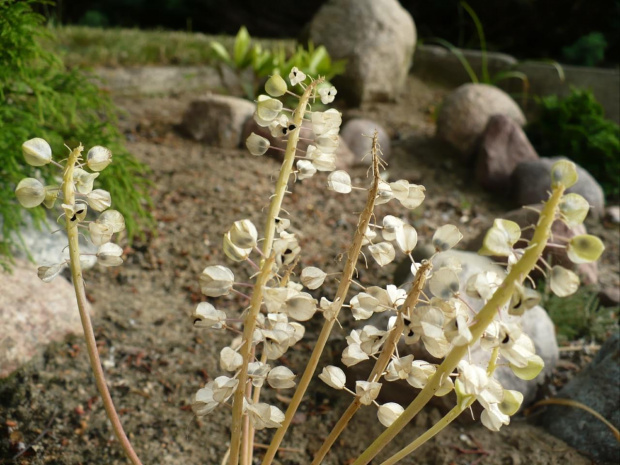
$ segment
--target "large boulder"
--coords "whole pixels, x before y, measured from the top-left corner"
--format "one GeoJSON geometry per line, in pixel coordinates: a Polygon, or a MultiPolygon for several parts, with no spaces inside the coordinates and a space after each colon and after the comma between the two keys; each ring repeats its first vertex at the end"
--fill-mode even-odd
{"type": "MultiPolygon", "coordinates": [[[[563,387],[559,392],[557,398],[575,401],[592,409],[601,415],[616,428],[620,428],[620,338],[617,332],[603,344],[594,360],[563,387]]],[[[585,410],[569,405],[549,405],[541,418],[542,423],[550,432],[575,448],[586,452],[597,461],[613,464],[620,463],[620,444],[609,427],[585,410]]]]}
{"type": "Polygon", "coordinates": [[[195,140],[203,142],[209,145],[224,148],[236,148],[240,145],[243,128],[247,120],[251,118],[255,110],[255,104],[246,100],[235,97],[210,94],[191,102],[182,119],[181,129],[195,140]]]}
{"type": "Polygon", "coordinates": [[[2,280],[2,292],[0,292],[0,321],[2,321],[2,332],[0,336],[0,378],[5,377],[28,361],[42,348],[51,342],[62,340],[68,333],[81,333],[82,329],[76,302],[73,286],[62,277],[58,277],[50,283],[44,283],[37,276],[37,267],[18,258],[11,273],[0,273],[2,280]]]}
{"type": "Polygon", "coordinates": [[[372,146],[372,136],[375,130],[377,131],[379,145],[382,153],[382,157],[385,161],[389,160],[391,152],[391,143],[389,135],[384,127],[372,120],[361,118],[355,118],[345,123],[340,132],[342,138],[355,156],[355,162],[369,165],[373,162],[370,154],[372,146]]]}
{"type": "Polygon", "coordinates": [[[518,163],[539,159],[538,155],[519,124],[506,115],[499,114],[492,116],[489,120],[482,136],[476,164],[476,179],[481,186],[488,190],[499,193],[509,193],[511,176],[518,163]]]}
{"type": "MultiPolygon", "coordinates": [[[[537,203],[547,199],[551,183],[551,168],[555,162],[567,159],[564,157],[555,157],[551,158],[543,158],[533,161],[522,162],[514,169],[512,180],[514,200],[520,205],[525,205],[537,203]]],[[[591,206],[589,215],[596,219],[600,218],[604,215],[605,199],[603,189],[588,171],[576,164],[578,179],[577,183],[565,191],[569,193],[577,193],[584,197],[591,206]]]]}
{"type": "Polygon", "coordinates": [[[416,29],[412,18],[397,0],[331,0],[324,4],[311,21],[310,28],[310,38],[316,45],[324,45],[334,59],[347,59],[346,73],[335,81],[338,86],[338,90],[350,103],[357,104],[367,101],[393,101],[402,89],[412,61],[416,40],[416,29]]]}
{"type": "MultiPolygon", "coordinates": [[[[543,258],[552,265],[559,265],[575,271],[580,275],[582,283],[587,285],[598,283],[598,267],[596,262],[576,265],[569,259],[565,248],[557,245],[565,245],[565,240],[588,232],[583,224],[572,227],[568,227],[563,221],[556,219],[552,225],[552,236],[549,241],[549,246],[544,249],[543,258]]],[[[516,209],[501,215],[501,218],[513,221],[523,229],[521,238],[529,241],[533,236],[533,229],[528,227],[537,223],[539,215],[536,210],[542,209],[542,204],[535,204],[525,208],[516,209]]],[[[493,224],[488,224],[478,235],[466,244],[466,250],[476,251],[480,249],[487,231],[493,224]]],[[[536,281],[545,279],[541,272],[535,269],[529,275],[536,281]]],[[[521,240],[515,244],[515,248],[524,248],[528,246],[525,241],[521,240]]],[[[545,270],[545,262],[539,261],[538,265],[545,270]]],[[[506,261],[501,257],[495,257],[495,261],[506,261]]]]}
{"type": "Polygon", "coordinates": [[[526,120],[520,108],[510,96],[496,87],[484,84],[464,84],[448,95],[441,106],[437,122],[437,137],[447,142],[458,150],[465,162],[473,158],[481,137],[492,115],[500,114],[509,117],[520,126],[524,125],[526,120]]]}

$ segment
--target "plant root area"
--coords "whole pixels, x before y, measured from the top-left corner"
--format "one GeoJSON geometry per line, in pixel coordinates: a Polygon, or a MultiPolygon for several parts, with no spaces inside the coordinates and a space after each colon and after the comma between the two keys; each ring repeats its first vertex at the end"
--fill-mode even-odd
{"type": "MultiPolygon", "coordinates": [[[[185,138],[178,126],[190,101],[198,95],[181,94],[146,98],[117,97],[117,102],[126,112],[121,121],[131,152],[150,167],[156,231],[130,243],[121,237],[127,259],[120,268],[97,268],[86,272],[86,287],[92,307],[95,332],[111,393],[125,428],[143,464],[219,464],[226,453],[230,431],[231,409],[224,405],[206,417],[195,418],[191,409],[193,395],[208,381],[224,373],[218,367],[220,349],[231,343],[236,334],[193,328],[190,316],[197,303],[208,299],[201,295],[197,277],[205,266],[219,264],[232,268],[238,281],[249,281],[253,271],[247,264],[232,264],[221,251],[222,236],[235,220],[249,218],[260,228],[280,165],[275,159],[251,156],[243,149],[221,149],[185,138]]],[[[75,335],[48,346],[28,364],[0,383],[0,464],[86,464],[107,465],[127,463],[108,423],[91,374],[82,335],[75,335]]],[[[387,170],[392,180],[403,178],[426,186],[427,201],[413,212],[404,212],[395,201],[377,208],[377,223],[387,214],[404,215],[416,227],[421,242],[429,242],[435,228],[446,223],[457,224],[468,241],[496,216],[512,208],[476,187],[469,167],[462,166],[450,149],[434,139],[432,113],[447,91],[410,77],[405,95],[397,103],[371,104],[346,114],[373,118],[389,130],[394,143],[387,170]]],[[[517,416],[497,434],[472,421],[456,422],[401,463],[429,465],[508,465],[589,464],[593,461],[533,424],[532,417],[517,416]]],[[[330,273],[343,269],[343,257],[365,200],[364,190],[345,196],[327,191],[325,172],[310,179],[290,184],[284,207],[303,248],[299,267],[318,266],[330,273]]],[[[308,463],[352,399],[345,392],[332,390],[315,378],[274,463],[291,465],[308,463]]],[[[330,465],[350,464],[383,429],[377,419],[375,407],[365,407],[358,413],[323,463],[330,465]]],[[[438,407],[428,406],[379,457],[385,458],[405,446],[442,417],[438,407]]],[[[301,374],[321,325],[319,313],[306,325],[306,337],[278,362],[301,374]]],[[[345,310],[320,365],[339,364],[342,341],[351,329],[363,327],[363,321],[356,324],[345,310]]],[[[364,285],[389,285],[397,264],[379,268],[368,255],[368,268],[361,257],[357,279],[364,285]]],[[[234,319],[249,303],[240,295],[209,300],[234,319]]],[[[292,391],[264,389],[264,399],[286,409],[292,391]]],[[[258,463],[273,431],[258,431],[254,463],[258,463]]],[[[367,185],[367,168],[361,165],[350,170],[355,185],[367,185]]],[[[332,298],[338,283],[335,276],[313,295],[332,298]]],[[[558,370],[578,371],[578,366],[565,362],[558,370]]],[[[619,244],[616,230],[605,242],[619,244]]],[[[83,143],[97,144],[96,137],[83,143]]]]}

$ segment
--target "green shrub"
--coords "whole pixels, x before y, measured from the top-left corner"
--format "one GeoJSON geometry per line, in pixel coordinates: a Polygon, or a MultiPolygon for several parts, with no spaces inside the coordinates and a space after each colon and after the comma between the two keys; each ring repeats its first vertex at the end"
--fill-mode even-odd
{"type": "MultiPolygon", "coordinates": [[[[49,141],[55,154],[69,153],[63,144],[74,146],[80,142],[88,146],[103,145],[113,150],[115,161],[109,168],[111,175],[102,180],[102,188],[110,191],[127,219],[128,235],[133,237],[140,227],[151,223],[147,208],[150,202],[147,192],[148,182],[143,175],[147,169],[128,153],[123,144],[123,137],[117,126],[116,109],[110,99],[95,84],[79,71],[66,69],[57,55],[41,47],[38,39],[50,37],[43,25],[44,18],[33,12],[31,6],[35,1],[0,0],[0,216],[3,220],[0,242],[0,261],[5,267],[11,256],[12,233],[18,230],[21,223],[21,208],[16,201],[14,191],[16,183],[24,177],[41,177],[50,182],[54,179],[50,169],[38,170],[23,163],[20,144],[33,137],[42,137],[49,141]]],[[[45,217],[40,208],[29,211],[38,222],[45,217]]]]}
{"type": "Polygon", "coordinates": [[[602,186],[608,198],[618,199],[620,192],[620,127],[612,121],[605,119],[603,108],[596,100],[591,91],[573,88],[567,97],[561,98],[554,95],[538,99],[540,106],[540,116],[526,128],[528,136],[541,156],[551,156],[564,155],[579,164],[593,175],[602,186]]]}
{"type": "Polygon", "coordinates": [[[593,32],[579,38],[575,43],[562,49],[562,54],[567,63],[591,67],[599,65],[605,58],[605,50],[607,47],[607,42],[601,32],[593,32]]]}

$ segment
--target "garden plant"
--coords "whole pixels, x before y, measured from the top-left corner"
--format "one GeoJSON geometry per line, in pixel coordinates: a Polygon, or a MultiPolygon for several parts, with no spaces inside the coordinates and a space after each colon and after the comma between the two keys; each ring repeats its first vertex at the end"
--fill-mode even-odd
{"type": "MultiPolygon", "coordinates": [[[[550,266],[540,257],[551,235],[551,224],[558,218],[570,225],[580,224],[588,214],[588,203],[579,195],[564,192],[578,180],[574,164],[563,160],[553,166],[549,198],[540,210],[533,237],[524,249],[514,248],[521,236],[521,227],[510,221],[497,219],[486,235],[480,255],[507,257],[506,273],[480,273],[461,284],[458,277],[459,263],[451,261],[441,267],[434,266],[437,257],[456,246],[462,237],[456,225],[444,224],[431,236],[436,255],[417,264],[411,255],[419,239],[415,228],[399,217],[383,214],[381,205],[398,201],[406,211],[419,207],[425,199],[425,187],[402,180],[388,181],[382,176],[385,166],[376,134],[372,136],[371,164],[366,182],[357,186],[346,171],[335,169],[341,114],[334,108],[317,110],[317,104],[330,105],[338,92],[320,76],[315,79],[294,66],[286,80],[276,73],[265,82],[266,95],[258,95],[254,120],[287,142],[284,157],[262,226],[242,217],[223,230],[222,250],[232,262],[247,264],[249,279],[239,278],[224,264],[209,263],[198,278],[202,293],[210,299],[200,302],[190,316],[194,326],[208,331],[231,331],[231,343],[221,349],[219,363],[224,373],[197,390],[192,405],[193,413],[200,418],[219,408],[232,408],[230,445],[222,463],[248,465],[255,462],[255,431],[269,428],[276,430],[261,463],[272,463],[315,375],[330,387],[351,394],[351,403],[315,455],[313,464],[321,463],[361,406],[375,406],[378,421],[387,428],[351,464],[368,464],[432,398],[456,391],[456,404],[442,419],[403,449],[381,463],[395,464],[434,436],[477,401],[483,408],[480,419],[486,427],[497,432],[521,408],[522,393],[504,388],[493,376],[498,365],[508,365],[517,377],[529,380],[538,376],[544,365],[529,337],[521,329],[518,318],[539,302],[539,294],[528,285],[528,275],[536,266],[545,269],[551,292],[564,297],[577,291],[580,279],[571,271],[560,266],[550,266]],[[338,275],[330,275],[314,265],[297,269],[303,252],[293,227],[297,219],[288,215],[285,200],[291,184],[313,176],[325,176],[325,187],[337,196],[362,195],[367,198],[338,275]],[[407,289],[380,282],[364,287],[355,277],[363,266],[385,266],[401,254],[410,259],[412,278],[407,289]],[[303,373],[294,373],[279,360],[304,337],[309,320],[320,321],[322,326],[303,373]],[[347,329],[347,344],[340,363],[318,366],[331,332],[349,314],[360,326],[347,329]],[[377,403],[383,384],[403,379],[421,392],[405,407],[393,402],[377,403]],[[260,399],[267,387],[293,390],[286,410],[260,399]],[[217,310],[217,298],[233,292],[247,298],[247,305],[234,313],[217,310]],[[350,367],[369,359],[375,364],[365,379],[351,379],[339,365],[350,367]],[[399,352],[398,343],[422,346],[439,364],[399,352]],[[472,364],[467,351],[477,343],[490,353],[488,365],[472,364]],[[338,282],[335,295],[324,295],[320,289],[328,278],[338,282]],[[389,315],[384,326],[363,323],[379,312],[389,315]],[[463,293],[484,302],[477,312],[463,300],[463,293]],[[297,106],[287,109],[281,99],[294,96],[297,106]],[[300,138],[312,141],[304,151],[298,148],[300,138]]],[[[62,178],[57,185],[46,185],[42,177],[28,177],[19,182],[14,193],[25,208],[52,207],[57,199],[70,242],[67,261],[39,268],[39,277],[48,282],[68,266],[71,271],[93,370],[117,437],[133,464],[140,463],[120,426],[102,375],[88,313],[84,311],[85,291],[80,262],[95,259],[103,266],[121,265],[123,250],[109,241],[125,227],[122,215],[111,207],[111,194],[93,185],[100,172],[113,163],[111,150],[96,145],[83,157],[81,144],[53,160],[51,146],[41,137],[23,142],[25,162],[42,170],[47,166],[61,168],[62,178]],[[99,249],[95,257],[79,254],[78,232],[83,231],[99,249]],[[99,213],[97,219],[89,219],[90,211],[99,213]]],[[[605,247],[598,238],[582,234],[566,241],[565,248],[573,263],[596,261],[605,247]]],[[[252,133],[245,142],[251,156],[263,156],[271,146],[269,140],[252,133]]]]}

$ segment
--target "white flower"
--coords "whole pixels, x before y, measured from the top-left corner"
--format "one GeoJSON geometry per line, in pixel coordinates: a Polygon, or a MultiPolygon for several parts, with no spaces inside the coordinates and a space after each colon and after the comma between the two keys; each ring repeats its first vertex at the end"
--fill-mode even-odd
{"type": "Polygon", "coordinates": [[[301,83],[306,80],[306,75],[296,67],[293,67],[290,73],[289,74],[289,80],[292,86],[296,86],[296,85],[301,83]]]}
{"type": "Polygon", "coordinates": [[[232,271],[226,267],[219,265],[205,267],[199,278],[202,293],[207,296],[216,297],[228,294],[234,283],[234,275],[232,271]]]}
{"type": "Polygon", "coordinates": [[[462,346],[470,343],[473,337],[467,323],[466,315],[458,315],[447,323],[444,333],[447,340],[455,346],[462,346]]]}
{"type": "Polygon", "coordinates": [[[99,246],[98,250],[96,255],[99,263],[103,266],[120,266],[123,262],[122,258],[123,250],[119,245],[108,242],[99,246]]]}
{"type": "Polygon", "coordinates": [[[224,370],[233,372],[237,370],[241,367],[243,363],[243,359],[242,355],[237,352],[229,347],[224,347],[220,353],[220,367],[224,370]]]}
{"type": "Polygon", "coordinates": [[[27,141],[22,144],[22,151],[27,164],[34,166],[43,166],[51,162],[52,158],[52,150],[48,142],[41,138],[34,138],[27,141]]]}
{"type": "Polygon", "coordinates": [[[311,290],[318,289],[323,283],[327,275],[327,274],[320,269],[316,267],[309,266],[303,269],[300,278],[301,281],[304,286],[311,290]]]}
{"type": "Polygon", "coordinates": [[[253,131],[246,140],[246,146],[251,154],[255,156],[260,156],[266,153],[270,146],[269,140],[256,134],[253,131]]]}
{"type": "Polygon", "coordinates": [[[355,390],[356,396],[358,396],[361,404],[366,405],[370,405],[377,397],[382,386],[381,383],[376,382],[360,381],[356,381],[356,386],[355,390]]]}
{"type": "Polygon", "coordinates": [[[432,243],[438,253],[439,252],[447,251],[456,245],[463,237],[463,236],[455,225],[446,224],[437,229],[432,238],[432,243]]]}
{"type": "Polygon", "coordinates": [[[84,220],[86,216],[87,212],[87,207],[84,203],[79,203],[74,205],[64,204],[63,202],[62,206],[65,216],[72,222],[80,222],[84,220]]]}
{"type": "Polygon", "coordinates": [[[284,231],[290,227],[290,220],[286,218],[276,217],[274,220],[276,227],[276,233],[280,233],[284,231]]]}
{"type": "Polygon", "coordinates": [[[318,377],[324,382],[331,387],[338,390],[342,390],[345,386],[346,381],[346,377],[342,369],[331,365],[327,365],[329,366],[324,367],[321,373],[318,377]]]}
{"type": "Polygon", "coordinates": [[[352,189],[351,183],[351,179],[348,173],[342,170],[338,170],[330,173],[327,179],[328,189],[335,192],[345,194],[350,193],[352,189]]]}
{"type": "Polygon", "coordinates": [[[283,366],[279,366],[272,369],[269,373],[267,377],[267,381],[272,388],[281,389],[292,388],[296,386],[294,380],[295,376],[293,372],[288,368],[283,366]]]}
{"type": "Polygon", "coordinates": [[[280,237],[275,239],[273,243],[273,250],[276,256],[276,263],[278,266],[287,265],[294,261],[301,251],[298,241],[294,234],[290,234],[285,232],[281,232],[280,237]]]}
{"type": "Polygon", "coordinates": [[[87,200],[88,204],[92,209],[96,211],[101,212],[107,209],[111,206],[111,198],[110,193],[102,189],[96,189],[87,194],[87,200]]]}
{"type": "Polygon", "coordinates": [[[559,297],[566,297],[573,294],[578,290],[580,282],[579,277],[573,272],[563,267],[557,265],[552,267],[550,274],[550,288],[553,293],[559,297]]]}
{"type": "Polygon", "coordinates": [[[287,90],[287,85],[283,78],[279,74],[274,74],[269,78],[265,84],[265,90],[270,96],[275,97],[279,97],[285,94],[287,90]]]}
{"type": "Polygon", "coordinates": [[[87,166],[93,171],[98,172],[104,170],[112,161],[112,152],[108,149],[104,147],[100,146],[94,146],[88,151],[87,156],[87,166]]]}
{"type": "Polygon", "coordinates": [[[214,306],[207,302],[202,302],[197,307],[192,316],[194,328],[195,327],[199,328],[206,327],[217,329],[221,329],[226,319],[226,314],[222,311],[216,310],[214,306]]]}
{"type": "Polygon", "coordinates": [[[26,208],[33,208],[41,204],[45,200],[46,194],[44,185],[36,179],[32,178],[25,178],[19,182],[15,190],[16,196],[20,204],[26,208]]]}
{"type": "Polygon", "coordinates": [[[330,87],[326,86],[322,86],[318,91],[321,101],[323,104],[327,104],[332,103],[334,99],[337,92],[336,88],[333,86],[330,87]]]}
{"type": "Polygon", "coordinates": [[[501,412],[497,403],[490,404],[483,411],[480,418],[483,425],[492,431],[499,431],[502,425],[508,425],[510,422],[510,417],[501,412]]]}
{"type": "Polygon", "coordinates": [[[404,408],[400,405],[394,402],[390,402],[384,404],[379,407],[377,415],[380,422],[383,426],[387,427],[391,426],[394,421],[404,412],[404,408]]]}
{"type": "Polygon", "coordinates": [[[399,379],[407,379],[412,369],[413,355],[409,355],[391,360],[387,367],[386,372],[385,379],[388,381],[395,381],[399,379]]]}

